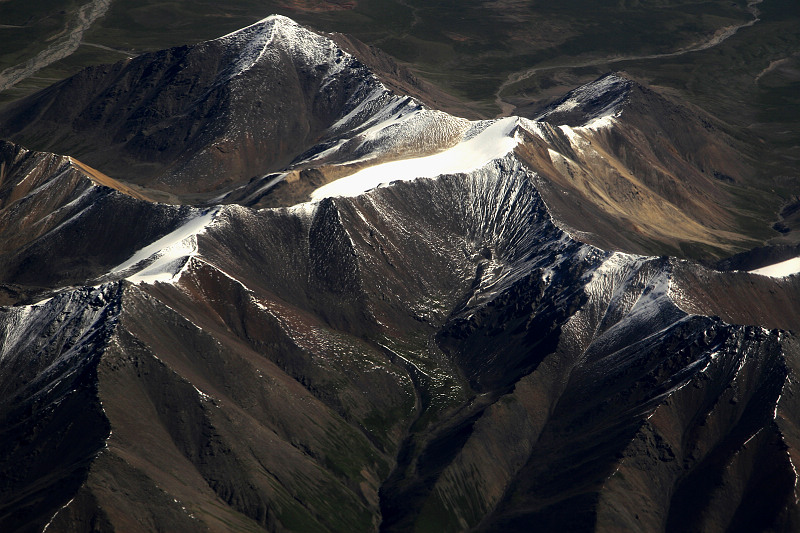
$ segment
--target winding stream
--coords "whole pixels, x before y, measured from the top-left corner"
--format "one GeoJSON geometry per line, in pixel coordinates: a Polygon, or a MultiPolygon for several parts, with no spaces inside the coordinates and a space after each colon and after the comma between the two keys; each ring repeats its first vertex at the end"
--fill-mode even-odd
{"type": "Polygon", "coordinates": [[[760,12],[757,6],[765,0],[749,0],[747,7],[754,19],[740,25],[722,28],[707,40],[672,52],[656,54],[633,56],[619,56],[599,58],[581,63],[541,66],[510,74],[495,93],[495,104],[502,109],[498,117],[505,116],[513,112],[515,106],[503,100],[501,94],[510,86],[532,76],[538,72],[568,68],[577,68],[607,64],[611,64],[628,61],[658,59],[676,57],[695,52],[706,50],[717,46],[734,35],[741,29],[753,26],[760,21],[760,12]]]}
{"type": "Polygon", "coordinates": [[[0,73],[0,91],[4,91],[46,67],[73,54],[80,44],[84,34],[92,25],[95,21],[107,12],[112,0],[92,0],[80,8],[68,23],[64,31],[65,35],[24,63],[7,68],[0,73]]]}

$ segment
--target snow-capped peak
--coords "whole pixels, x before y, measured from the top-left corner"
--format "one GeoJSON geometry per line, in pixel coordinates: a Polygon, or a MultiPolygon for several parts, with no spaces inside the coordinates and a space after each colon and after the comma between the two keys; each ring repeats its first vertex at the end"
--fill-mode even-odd
{"type": "Polygon", "coordinates": [[[265,29],[269,29],[270,32],[272,28],[277,25],[292,27],[301,27],[293,19],[279,14],[272,14],[248,26],[236,30],[214,40],[224,40],[242,34],[263,33],[265,29]]]}
{"type": "Polygon", "coordinates": [[[590,83],[579,87],[571,91],[562,99],[551,106],[538,116],[536,120],[548,121],[558,125],[564,124],[594,128],[610,125],[609,121],[618,116],[625,101],[632,83],[631,81],[615,74],[608,74],[590,83]]]}
{"type": "Polygon", "coordinates": [[[313,68],[323,65],[327,67],[329,76],[341,71],[353,58],[337,46],[331,40],[300,25],[290,18],[280,15],[271,15],[251,25],[218,38],[213,41],[232,51],[236,55],[228,72],[229,78],[235,77],[251,69],[265,59],[274,60],[273,56],[282,52],[290,54],[305,66],[313,68]]]}

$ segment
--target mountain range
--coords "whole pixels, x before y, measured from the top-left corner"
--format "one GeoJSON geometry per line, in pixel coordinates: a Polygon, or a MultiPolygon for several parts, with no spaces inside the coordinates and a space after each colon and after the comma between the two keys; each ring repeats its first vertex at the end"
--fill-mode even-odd
{"type": "MultiPolygon", "coordinates": [[[[800,402],[798,394],[800,280],[792,246],[762,248],[771,225],[756,210],[758,162],[752,150],[709,115],[618,73],[609,73],[525,117],[476,119],[461,102],[422,81],[387,56],[348,37],[312,31],[283,16],[272,16],[221,38],[90,68],[0,110],[0,299],[0,526],[7,531],[792,531],[800,528],[796,463],[800,458],[800,402]]],[[[783,216],[790,232],[793,210],[783,216]]]]}

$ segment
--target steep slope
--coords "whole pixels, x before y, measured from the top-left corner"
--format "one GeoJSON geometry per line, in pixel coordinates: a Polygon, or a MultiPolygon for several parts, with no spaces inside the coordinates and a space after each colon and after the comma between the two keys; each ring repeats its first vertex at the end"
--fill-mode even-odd
{"type": "Polygon", "coordinates": [[[88,470],[103,448],[109,429],[97,391],[97,365],[114,328],[119,309],[119,283],[96,289],[85,288],[72,291],[36,305],[1,309],[0,326],[4,338],[0,354],[2,399],[0,403],[0,449],[2,449],[0,519],[3,529],[10,531],[40,531],[59,507],[69,503],[86,478],[88,470]]]}
{"type": "Polygon", "coordinates": [[[153,203],[136,191],[70,157],[31,151],[5,141],[0,147],[0,274],[3,303],[29,302],[36,295],[74,283],[81,283],[103,273],[126,257],[131,249],[143,246],[182,222],[192,210],[187,207],[153,203]]]}
{"type": "Polygon", "coordinates": [[[752,168],[748,158],[739,152],[739,143],[684,108],[623,77],[611,74],[571,93],[535,121],[512,117],[496,121],[469,121],[453,118],[412,102],[385,106],[354,130],[340,134],[303,154],[286,171],[268,175],[222,197],[223,201],[263,207],[286,205],[330,195],[353,194],[392,181],[471,169],[516,147],[516,156],[539,176],[539,187],[558,219],[595,245],[638,253],[672,254],[710,261],[762,243],[774,231],[758,220],[754,207],[743,202],[741,197],[754,191],[749,183],[752,168]],[[513,124],[517,128],[503,134],[515,140],[501,146],[491,131],[502,124],[513,124]]]}
{"type": "MultiPolygon", "coordinates": [[[[260,207],[286,206],[307,200],[315,189],[381,161],[428,155],[445,150],[465,140],[474,124],[428,107],[445,101],[448,109],[460,108],[377,52],[343,36],[326,36],[302,27],[285,17],[273,16],[234,33],[190,47],[180,47],[88,70],[0,111],[0,124],[6,137],[36,149],[73,154],[107,174],[146,188],[150,197],[193,204],[235,203],[260,207]],[[383,70],[380,80],[357,57],[383,70]],[[394,93],[408,89],[416,99],[394,93]]],[[[711,261],[758,245],[778,234],[757,218],[772,209],[751,184],[754,168],[748,149],[715,126],[712,120],[624,77],[609,75],[572,92],[534,117],[540,126],[517,153],[544,179],[539,186],[557,217],[599,246],[647,254],[669,254],[711,261]]]]}
{"type": "Polygon", "coordinates": [[[742,201],[746,194],[758,194],[750,185],[752,166],[739,143],[697,115],[628,79],[611,74],[569,94],[535,121],[512,117],[496,121],[465,121],[426,108],[412,100],[383,104],[354,129],[333,133],[331,139],[311,148],[284,171],[270,174],[217,199],[257,207],[274,207],[332,195],[353,194],[392,181],[472,169],[516,146],[516,155],[540,177],[539,187],[558,219],[595,245],[638,253],[671,254],[710,261],[759,244],[775,231],[759,221],[755,207],[742,201]],[[513,141],[501,147],[489,132],[513,120],[513,141]]]}
{"type": "Polygon", "coordinates": [[[122,178],[176,192],[201,191],[218,187],[224,180],[248,178],[273,166],[284,166],[341,113],[367,74],[352,58],[336,57],[338,51],[325,39],[300,29],[286,18],[274,17],[227,36],[192,47],[181,47],[106,66],[89,69],[4,112],[5,131],[25,144],[78,155],[93,165],[122,178]],[[340,86],[335,74],[343,68],[356,71],[343,79],[355,82],[351,88],[340,86]]]}

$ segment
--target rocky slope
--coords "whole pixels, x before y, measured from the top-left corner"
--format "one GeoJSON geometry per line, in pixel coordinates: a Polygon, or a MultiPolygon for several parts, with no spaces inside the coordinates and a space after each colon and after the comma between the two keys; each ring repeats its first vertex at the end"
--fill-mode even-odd
{"type": "Polygon", "coordinates": [[[135,190],[70,157],[30,151],[12,143],[0,142],[0,282],[2,286],[0,297],[4,303],[20,303],[59,287],[83,282],[103,273],[126,258],[131,250],[146,245],[181,223],[192,210],[187,207],[154,203],[135,190]]]}
{"type": "Polygon", "coordinates": [[[21,136],[45,127],[52,97],[97,75],[86,97],[108,113],[79,137],[89,162],[124,153],[147,160],[146,131],[166,142],[159,168],[132,187],[97,171],[74,159],[2,145],[0,212],[3,218],[2,280],[12,306],[0,308],[0,529],[14,531],[424,531],[795,530],[799,526],[796,463],[800,459],[797,394],[797,276],[771,278],[748,272],[722,273],[686,261],[644,253],[682,241],[726,250],[747,245],[724,209],[700,200],[726,191],[713,172],[736,174],[738,161],[721,138],[689,125],[689,134],[648,136],[649,128],[687,118],[665,102],[658,117],[648,119],[640,107],[659,98],[623,78],[611,75],[571,94],[536,120],[471,121],[454,117],[389,91],[362,65],[331,42],[278,16],[194,49],[164,51],[145,60],[89,71],[4,113],[5,120],[32,112],[21,136]],[[214,90],[232,95],[227,122],[188,104],[165,119],[160,106],[171,90],[208,103],[214,90]],[[170,60],[196,61],[202,49],[220,68],[197,69],[191,80],[209,77],[201,88],[177,87],[170,60]],[[183,196],[218,187],[216,199],[199,208],[153,202],[151,187],[183,196]],[[143,99],[129,117],[116,114],[109,76],[131,82],[125,90],[143,99]],[[256,105],[244,83],[258,84],[270,113],[236,114],[256,105]],[[233,159],[209,159],[214,140],[231,135],[233,159]],[[120,128],[131,128],[132,138],[110,151],[99,139],[115,139],[120,128]],[[294,137],[274,137],[295,118],[305,124],[294,137]],[[241,164],[265,173],[248,183],[234,169],[241,164]],[[284,72],[286,102],[269,73],[284,72]],[[279,150],[268,151],[269,138],[287,141],[279,150]],[[176,132],[199,127],[191,142],[176,132]]]}

